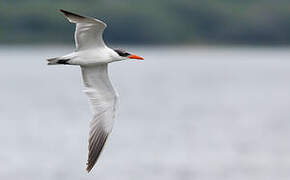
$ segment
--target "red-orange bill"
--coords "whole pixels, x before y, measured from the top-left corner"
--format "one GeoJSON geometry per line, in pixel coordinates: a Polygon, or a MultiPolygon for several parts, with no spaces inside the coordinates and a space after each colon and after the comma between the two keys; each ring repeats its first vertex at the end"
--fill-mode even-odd
{"type": "Polygon", "coordinates": [[[131,59],[137,59],[144,60],[144,58],[140,56],[138,56],[134,54],[131,55],[127,57],[131,59]]]}

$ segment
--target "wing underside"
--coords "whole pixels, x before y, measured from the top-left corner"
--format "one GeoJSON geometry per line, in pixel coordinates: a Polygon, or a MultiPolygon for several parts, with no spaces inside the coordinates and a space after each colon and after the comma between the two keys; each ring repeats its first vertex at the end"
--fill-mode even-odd
{"type": "Polygon", "coordinates": [[[101,153],[107,139],[109,135],[112,130],[114,118],[116,110],[117,102],[117,96],[112,86],[108,76],[107,69],[107,63],[102,65],[86,67],[81,67],[82,73],[85,89],[84,91],[87,95],[89,99],[94,116],[90,123],[89,143],[88,150],[89,148],[87,168],[88,173],[93,167],[97,161],[101,153]]]}

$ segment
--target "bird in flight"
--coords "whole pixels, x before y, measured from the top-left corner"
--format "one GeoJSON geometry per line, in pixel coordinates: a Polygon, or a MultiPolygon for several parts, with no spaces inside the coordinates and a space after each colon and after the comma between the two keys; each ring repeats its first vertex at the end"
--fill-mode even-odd
{"type": "Polygon", "coordinates": [[[48,65],[79,65],[81,69],[84,86],[84,91],[87,95],[93,112],[93,117],[90,123],[89,140],[88,151],[87,170],[89,173],[97,161],[101,153],[105,143],[112,129],[117,107],[118,107],[118,96],[111,83],[108,74],[108,63],[130,59],[134,59],[143,60],[143,58],[134,54],[132,54],[120,49],[112,49],[106,46],[103,40],[102,35],[104,30],[107,26],[105,23],[97,19],[83,16],[63,10],[60,10],[68,20],[70,22],[76,24],[75,35],[75,41],[76,47],[75,51],[69,54],[59,57],[47,59],[48,61],[48,65]]]}

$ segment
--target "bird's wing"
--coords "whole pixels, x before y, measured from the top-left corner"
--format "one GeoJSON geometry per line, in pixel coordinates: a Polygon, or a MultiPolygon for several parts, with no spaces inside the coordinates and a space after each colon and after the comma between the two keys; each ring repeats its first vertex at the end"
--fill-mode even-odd
{"type": "Polygon", "coordinates": [[[103,32],[107,25],[103,22],[97,19],[89,17],[86,17],[63,10],[60,10],[71,23],[75,23],[76,24],[75,37],[76,50],[83,50],[101,47],[105,47],[106,46],[103,40],[103,32]]]}
{"type": "Polygon", "coordinates": [[[108,136],[112,130],[113,122],[117,106],[118,98],[116,93],[112,85],[108,76],[107,68],[107,64],[101,64],[103,65],[81,67],[82,73],[85,89],[84,91],[87,95],[89,99],[94,116],[90,123],[89,144],[89,150],[87,166],[88,173],[93,167],[102,151],[104,145],[108,136]]]}

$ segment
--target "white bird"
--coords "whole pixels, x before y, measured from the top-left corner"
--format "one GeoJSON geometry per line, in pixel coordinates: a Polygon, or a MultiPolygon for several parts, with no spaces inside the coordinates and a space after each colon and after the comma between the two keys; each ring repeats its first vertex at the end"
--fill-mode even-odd
{"type": "Polygon", "coordinates": [[[59,64],[72,65],[80,65],[85,88],[84,91],[87,95],[89,99],[94,116],[90,123],[89,142],[88,149],[89,149],[87,165],[87,170],[89,173],[97,161],[101,153],[108,136],[112,130],[113,124],[118,103],[118,96],[111,83],[108,74],[108,63],[130,59],[138,59],[143,60],[143,58],[119,49],[112,49],[106,46],[103,40],[102,35],[104,30],[107,26],[105,23],[97,19],[83,16],[69,12],[64,10],[60,10],[70,22],[76,24],[75,37],[76,50],[70,54],[59,57],[48,59],[48,65],[55,65],[59,64]]]}

